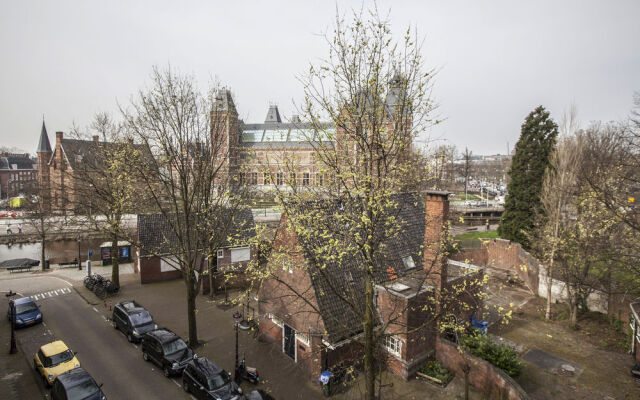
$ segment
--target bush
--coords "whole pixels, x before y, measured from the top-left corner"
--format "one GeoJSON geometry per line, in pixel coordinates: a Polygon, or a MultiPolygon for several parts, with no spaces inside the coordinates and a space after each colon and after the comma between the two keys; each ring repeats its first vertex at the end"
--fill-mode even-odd
{"type": "Polygon", "coordinates": [[[475,334],[462,337],[461,342],[462,346],[475,356],[483,359],[502,370],[511,377],[515,378],[519,376],[522,371],[523,367],[515,350],[508,346],[503,344],[496,344],[486,335],[481,335],[475,334]]]}
{"type": "Polygon", "coordinates": [[[451,374],[448,369],[443,366],[442,364],[435,360],[431,360],[421,367],[419,371],[424,374],[432,377],[438,379],[443,382],[447,382],[450,380],[451,374]]]}

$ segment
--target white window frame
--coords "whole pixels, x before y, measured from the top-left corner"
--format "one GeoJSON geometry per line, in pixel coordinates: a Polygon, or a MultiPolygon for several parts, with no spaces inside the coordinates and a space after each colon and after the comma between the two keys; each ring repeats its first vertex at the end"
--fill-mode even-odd
{"type": "Polygon", "coordinates": [[[232,248],[231,251],[231,263],[239,262],[248,261],[251,259],[251,251],[250,247],[246,246],[244,247],[240,247],[232,248]],[[239,258],[234,258],[234,250],[236,254],[240,253],[242,251],[241,255],[242,253],[243,255],[245,250],[248,254],[248,256],[244,256],[240,257],[239,255],[235,256],[239,258]]]}
{"type": "Polygon", "coordinates": [[[218,249],[217,252],[217,257],[218,259],[223,258],[224,258],[224,250],[222,249],[218,249]]]}
{"type": "Polygon", "coordinates": [[[389,353],[401,358],[402,352],[403,341],[396,336],[387,336],[384,338],[383,345],[384,347],[389,353]]]}
{"type": "Polygon", "coordinates": [[[305,333],[296,331],[296,340],[300,341],[300,342],[308,347],[310,347],[310,335],[306,334],[305,333]]]}
{"type": "Polygon", "coordinates": [[[283,322],[277,318],[277,317],[270,313],[267,315],[270,320],[275,324],[281,328],[283,328],[283,322]]]}
{"type": "Polygon", "coordinates": [[[170,257],[170,261],[165,261],[165,258],[161,258],[160,261],[160,271],[161,273],[166,272],[170,272],[179,270],[173,265],[177,265],[177,261],[174,257],[170,257]]]}

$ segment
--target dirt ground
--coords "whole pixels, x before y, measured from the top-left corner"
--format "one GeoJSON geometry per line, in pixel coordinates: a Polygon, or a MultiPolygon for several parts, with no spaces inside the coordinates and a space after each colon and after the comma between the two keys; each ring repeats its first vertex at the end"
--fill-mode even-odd
{"type": "Polygon", "coordinates": [[[544,321],[544,298],[533,297],[514,314],[510,323],[503,325],[496,324],[491,332],[523,346],[523,354],[532,349],[538,349],[580,366],[573,376],[557,370],[548,370],[525,361],[524,373],[516,381],[535,399],[604,399],[608,400],[633,399],[640,399],[640,382],[629,375],[634,359],[627,353],[628,347],[626,332],[627,324],[622,322],[617,330],[601,314],[593,313],[580,317],[578,330],[569,327],[565,305],[554,305],[553,313],[555,321],[549,322],[544,321]]]}

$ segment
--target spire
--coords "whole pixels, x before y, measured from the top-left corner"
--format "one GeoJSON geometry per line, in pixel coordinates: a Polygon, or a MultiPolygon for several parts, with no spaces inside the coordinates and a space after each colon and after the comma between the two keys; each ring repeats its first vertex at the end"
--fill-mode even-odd
{"type": "Polygon", "coordinates": [[[270,104],[268,112],[265,121],[265,123],[281,123],[282,121],[277,105],[273,104],[270,104]]]}
{"type": "Polygon", "coordinates": [[[41,133],[37,150],[38,153],[43,152],[48,152],[50,153],[52,151],[48,137],[48,136],[44,120],[43,118],[41,133]]]}
{"type": "Polygon", "coordinates": [[[214,111],[219,112],[229,112],[233,113],[237,115],[237,111],[232,97],[231,91],[226,89],[222,89],[217,91],[214,100],[214,111]]]}

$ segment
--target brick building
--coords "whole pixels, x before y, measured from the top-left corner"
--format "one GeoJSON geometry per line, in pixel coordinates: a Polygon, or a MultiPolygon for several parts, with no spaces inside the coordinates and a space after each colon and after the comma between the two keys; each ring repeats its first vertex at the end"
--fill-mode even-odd
{"type": "Polygon", "coordinates": [[[12,197],[24,194],[32,193],[36,186],[37,178],[37,162],[30,157],[28,153],[20,154],[2,153],[0,156],[0,198],[5,198],[12,197]]]}
{"type": "MultiPolygon", "coordinates": [[[[140,214],[137,221],[138,231],[138,240],[136,253],[134,259],[134,264],[140,273],[141,284],[167,280],[178,279],[182,277],[182,272],[174,267],[178,264],[173,260],[172,249],[176,240],[167,220],[160,214],[140,214]]],[[[215,285],[219,286],[223,285],[221,273],[234,272],[239,275],[249,262],[256,261],[258,256],[256,249],[250,245],[251,240],[255,233],[255,226],[251,210],[244,210],[235,217],[229,237],[234,239],[226,245],[217,249],[214,262],[207,271],[216,277],[215,285]]],[[[203,279],[204,291],[208,290],[208,280],[203,279]]]]}
{"type": "MultiPolygon", "coordinates": [[[[112,142],[100,141],[97,135],[93,136],[91,140],[69,139],[64,137],[63,132],[56,132],[55,147],[51,147],[44,121],[37,150],[37,160],[38,182],[40,194],[50,209],[56,211],[73,211],[80,207],[90,206],[86,199],[77,199],[82,184],[87,184],[81,181],[76,175],[85,176],[93,170],[102,166],[110,153],[117,144],[112,142]]],[[[130,140],[128,145],[132,146],[139,150],[143,157],[151,157],[147,147],[140,144],[135,144],[130,140]]]]}
{"type": "MultiPolygon", "coordinates": [[[[315,262],[310,255],[318,248],[329,245],[334,238],[323,235],[311,239],[300,239],[288,225],[288,218],[284,214],[274,240],[273,252],[279,252],[284,258],[273,257],[267,267],[274,276],[264,282],[259,292],[260,333],[271,341],[295,362],[302,363],[311,376],[318,376],[321,371],[342,362],[355,363],[362,358],[362,321],[352,307],[358,307],[361,316],[365,306],[363,267],[348,259],[337,262],[324,259],[322,267],[311,267],[315,262]]],[[[461,284],[482,278],[483,270],[450,262],[440,255],[440,237],[448,216],[447,193],[430,192],[425,194],[409,193],[395,196],[400,231],[395,237],[383,240],[384,252],[375,263],[375,303],[379,318],[378,327],[386,326],[382,350],[387,358],[387,368],[408,380],[434,349],[437,333],[435,315],[443,306],[434,300],[447,292],[453,293],[461,284]]],[[[468,321],[470,314],[479,310],[481,305],[474,288],[460,293],[446,312],[457,317],[459,321],[468,321]]],[[[340,209],[324,201],[308,203],[317,210],[325,210],[328,219],[340,209]]]]}
{"type": "MultiPolygon", "coordinates": [[[[230,170],[239,169],[245,182],[263,189],[295,183],[295,186],[322,186],[326,184],[327,179],[315,154],[317,148],[333,149],[347,151],[354,151],[343,128],[337,127],[331,122],[313,124],[301,122],[297,115],[293,115],[289,121],[284,121],[276,104],[269,106],[264,123],[246,123],[240,119],[230,91],[222,90],[217,93],[212,119],[224,128],[225,148],[228,152],[228,166],[230,170]]],[[[400,75],[396,74],[389,84],[389,89],[383,104],[386,129],[393,129],[394,116],[398,107],[403,107],[402,84],[400,75]]],[[[369,103],[365,97],[355,100],[363,105],[369,103]]],[[[362,106],[354,105],[356,109],[362,110],[362,106]]]]}

